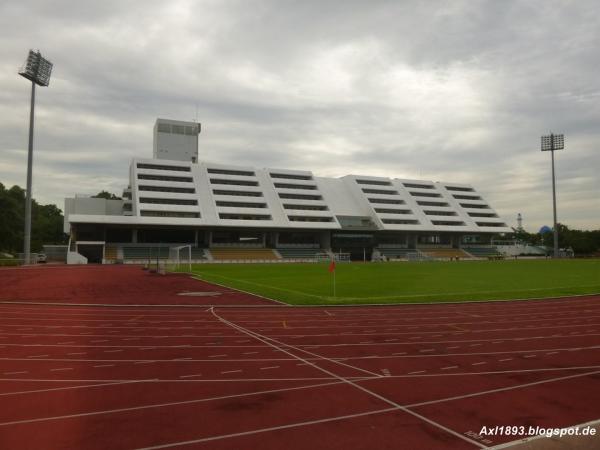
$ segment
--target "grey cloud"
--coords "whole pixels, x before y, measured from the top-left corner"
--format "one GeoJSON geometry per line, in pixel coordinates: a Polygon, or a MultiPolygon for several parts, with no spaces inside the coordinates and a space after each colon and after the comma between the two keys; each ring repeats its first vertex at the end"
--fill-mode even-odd
{"type": "Polygon", "coordinates": [[[197,114],[203,125],[199,151],[204,159],[223,163],[305,169],[327,177],[355,173],[473,183],[511,224],[519,211],[531,231],[551,221],[549,155],[539,152],[539,136],[550,131],[566,133],[567,149],[557,155],[560,219],[576,227],[597,228],[600,224],[599,152],[600,82],[597,78],[600,5],[594,1],[375,1],[293,0],[226,1],[110,1],[98,2],[11,0],[0,5],[0,116],[0,182],[24,185],[29,91],[26,81],[15,75],[29,47],[38,47],[56,64],[50,88],[38,90],[34,195],[42,201],[62,204],[62,196],[108,189],[118,193],[127,182],[128,158],[151,156],[152,128],[156,116],[193,120],[197,114]]]}

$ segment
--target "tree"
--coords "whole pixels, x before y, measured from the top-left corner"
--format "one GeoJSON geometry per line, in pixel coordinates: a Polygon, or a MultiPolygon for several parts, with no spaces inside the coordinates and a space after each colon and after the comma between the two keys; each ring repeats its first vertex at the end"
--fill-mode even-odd
{"type": "Polygon", "coordinates": [[[102,191],[91,197],[94,198],[101,198],[111,200],[120,200],[121,198],[112,193],[107,192],[109,191],[102,190],[102,191]]]}
{"type": "MultiPolygon", "coordinates": [[[[1,182],[0,185],[0,251],[14,253],[23,252],[24,228],[25,191],[16,185],[7,190],[1,182]]],[[[43,244],[63,244],[67,242],[67,236],[63,231],[63,215],[60,209],[55,205],[40,205],[32,199],[32,222],[31,251],[36,252],[41,251],[43,244]]]]}

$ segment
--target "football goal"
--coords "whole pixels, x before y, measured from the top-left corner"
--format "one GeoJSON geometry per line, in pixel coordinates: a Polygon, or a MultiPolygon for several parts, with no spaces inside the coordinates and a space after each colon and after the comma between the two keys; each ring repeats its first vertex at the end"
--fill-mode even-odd
{"type": "Polygon", "coordinates": [[[192,254],[191,245],[181,245],[183,246],[171,247],[169,248],[168,265],[169,270],[173,271],[188,270],[191,272],[192,268],[191,266],[192,254]]]}

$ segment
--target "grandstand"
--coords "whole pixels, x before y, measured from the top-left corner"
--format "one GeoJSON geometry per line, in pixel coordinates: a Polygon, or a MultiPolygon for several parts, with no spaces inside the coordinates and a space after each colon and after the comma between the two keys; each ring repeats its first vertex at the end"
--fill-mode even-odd
{"type": "Polygon", "coordinates": [[[433,259],[450,259],[448,260],[472,258],[472,256],[461,249],[455,248],[429,248],[425,249],[420,249],[421,253],[433,259]]]}
{"type": "Polygon", "coordinates": [[[482,247],[467,247],[463,249],[474,257],[479,258],[497,259],[503,257],[502,253],[499,252],[496,247],[492,246],[482,247]]]}
{"type": "Polygon", "coordinates": [[[281,259],[274,252],[272,249],[262,248],[237,248],[212,248],[210,252],[214,261],[275,261],[281,259]]]}
{"type": "Polygon", "coordinates": [[[144,260],[169,258],[169,247],[191,245],[193,261],[280,261],[311,260],[324,253],[348,254],[352,260],[370,260],[374,254],[390,259],[410,259],[416,257],[439,259],[467,258],[478,255],[464,253],[461,247],[484,248],[489,246],[493,235],[512,231],[474,187],[464,184],[357,175],[349,175],[338,178],[317,177],[311,171],[224,165],[198,161],[198,135],[201,127],[197,123],[158,119],[154,129],[154,158],[134,158],[131,163],[128,188],[124,189],[122,201],[77,197],[65,199],[65,230],[70,236],[68,260],[72,262],[136,262],[144,260]]]}

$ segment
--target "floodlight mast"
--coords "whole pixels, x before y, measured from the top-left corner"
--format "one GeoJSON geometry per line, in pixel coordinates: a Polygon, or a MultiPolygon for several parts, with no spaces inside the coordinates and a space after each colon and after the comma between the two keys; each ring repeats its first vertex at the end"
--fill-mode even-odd
{"type": "Polygon", "coordinates": [[[30,115],[29,140],[28,147],[27,183],[26,192],[25,218],[24,241],[24,264],[31,264],[31,259],[30,247],[31,241],[31,217],[32,195],[32,175],[33,153],[34,121],[35,97],[35,84],[44,87],[49,85],[52,68],[52,63],[44,58],[39,51],[30,50],[24,66],[19,72],[20,75],[32,82],[31,92],[30,115]]]}
{"type": "Polygon", "coordinates": [[[554,258],[559,258],[558,235],[557,219],[556,196],[555,169],[554,158],[554,151],[564,149],[564,135],[560,134],[556,135],[552,133],[550,135],[542,136],[541,141],[541,151],[551,151],[552,179],[553,205],[553,252],[554,258]]]}

